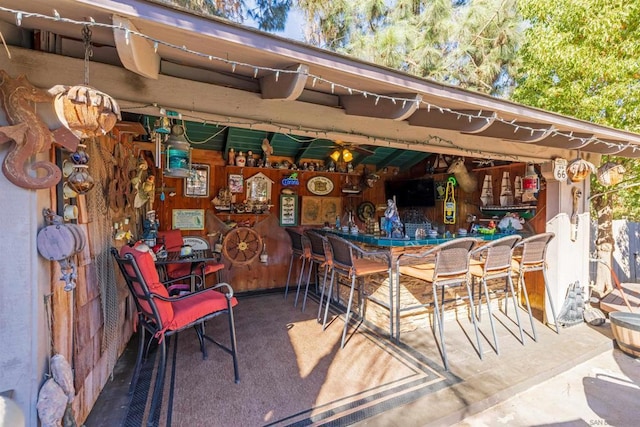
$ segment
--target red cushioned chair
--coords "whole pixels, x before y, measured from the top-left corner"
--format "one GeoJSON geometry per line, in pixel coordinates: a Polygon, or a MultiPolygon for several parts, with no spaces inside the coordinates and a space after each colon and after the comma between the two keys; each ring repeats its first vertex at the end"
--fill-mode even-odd
{"type": "MultiPolygon", "coordinates": [[[[166,269],[167,275],[169,279],[175,279],[184,278],[196,273],[201,274],[201,277],[207,277],[209,274],[216,273],[216,281],[220,283],[220,272],[224,267],[224,263],[209,262],[204,263],[181,263],[167,264],[166,269]]],[[[172,252],[181,250],[185,243],[180,229],[172,229],[174,230],[158,231],[158,241],[163,243],[167,251],[172,252]]]]}
{"type": "Polygon", "coordinates": [[[117,248],[111,248],[111,252],[123,275],[135,302],[138,314],[139,345],[137,358],[129,393],[132,393],[139,376],[144,351],[145,335],[146,330],[151,334],[150,343],[153,338],[159,339],[160,361],[149,415],[151,421],[160,402],[165,374],[166,349],[165,338],[191,327],[195,329],[200,343],[203,359],[207,358],[205,339],[212,342],[232,356],[234,368],[235,382],[239,383],[235,328],[233,316],[233,307],[237,305],[237,300],[233,295],[233,288],[228,283],[220,283],[210,288],[178,297],[170,297],[166,287],[167,283],[161,283],[152,257],[148,250],[144,251],[125,245],[118,254],[117,248]],[[221,314],[227,314],[230,333],[230,345],[225,345],[204,334],[204,322],[221,314]]]}

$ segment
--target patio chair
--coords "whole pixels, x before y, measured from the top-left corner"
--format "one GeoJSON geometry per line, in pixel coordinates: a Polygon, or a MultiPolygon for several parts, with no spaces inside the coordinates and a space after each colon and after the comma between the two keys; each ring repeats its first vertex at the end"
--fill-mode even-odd
{"type": "MultiPolygon", "coordinates": [[[[318,312],[318,319],[320,319],[321,311],[328,274],[329,270],[332,269],[333,259],[331,248],[327,238],[323,235],[313,230],[306,230],[305,233],[308,238],[310,243],[311,255],[310,259],[311,267],[308,272],[307,281],[303,302],[302,311],[304,311],[313,266],[315,265],[317,274],[319,275],[319,269],[324,266],[324,274],[318,312]]],[[[317,284],[316,286],[316,293],[317,291],[317,284]]]]}
{"type": "Polygon", "coordinates": [[[505,314],[506,310],[508,297],[510,291],[514,306],[516,318],[522,343],[524,344],[524,338],[523,331],[518,311],[518,306],[512,280],[512,262],[513,248],[522,238],[518,235],[511,235],[487,243],[475,249],[471,253],[471,259],[470,272],[472,279],[472,284],[475,285],[476,279],[480,279],[482,290],[479,294],[478,303],[478,320],[481,316],[482,292],[484,293],[487,309],[492,331],[496,353],[499,354],[498,341],[491,309],[490,295],[488,291],[487,281],[504,278],[507,284],[507,291],[505,297],[505,314]]]}
{"type": "MultiPolygon", "coordinates": [[[[166,273],[169,279],[177,279],[192,275],[198,271],[204,279],[211,274],[216,273],[216,282],[221,282],[220,273],[224,268],[224,264],[217,262],[208,262],[204,263],[175,263],[166,265],[166,273]]],[[[173,229],[158,232],[158,240],[164,244],[166,250],[170,252],[179,251],[186,244],[180,229],[173,229]]],[[[200,239],[206,244],[207,243],[204,239],[200,239]]]]}
{"type": "MultiPolygon", "coordinates": [[[[518,274],[518,286],[522,290],[527,306],[529,306],[529,301],[525,278],[526,273],[537,271],[542,271],[545,289],[552,314],[556,332],[559,333],[559,327],[552,297],[548,282],[546,271],[547,266],[546,261],[546,254],[549,242],[556,236],[551,232],[542,233],[523,239],[515,246],[514,251],[520,251],[520,254],[513,257],[513,271],[518,274]]],[[[531,310],[529,310],[529,314],[534,341],[537,341],[537,337],[531,310]]]]}
{"type": "MultiPolygon", "coordinates": [[[[401,276],[409,276],[432,284],[433,295],[434,321],[437,326],[440,340],[439,349],[442,355],[445,370],[449,370],[444,335],[444,317],[445,289],[452,286],[466,286],[471,312],[471,318],[475,332],[479,357],[482,359],[482,348],[476,318],[469,277],[470,253],[478,241],[470,237],[465,238],[457,238],[438,245],[420,254],[405,253],[400,255],[396,262],[397,282],[399,286],[401,276]],[[438,291],[441,291],[442,299],[438,302],[438,291]]],[[[396,321],[397,340],[400,341],[400,312],[412,310],[430,305],[430,303],[401,307],[398,295],[396,321]]]]}
{"type": "MultiPolygon", "coordinates": [[[[367,298],[389,310],[389,332],[392,340],[394,335],[393,326],[393,287],[391,254],[387,251],[367,251],[352,243],[336,235],[328,234],[327,238],[331,246],[333,257],[333,266],[328,295],[332,292],[334,280],[334,273],[341,274],[351,279],[349,298],[346,310],[344,326],[340,348],[344,348],[350,318],[354,292],[356,285],[361,279],[374,274],[387,273],[389,281],[389,302],[384,302],[368,295],[367,298]],[[382,260],[375,259],[382,258],[382,260]]],[[[361,284],[358,289],[361,311],[363,306],[363,290],[361,284]]],[[[325,329],[329,304],[327,300],[323,325],[323,330],[325,329]]]]}
{"type": "Polygon", "coordinates": [[[129,393],[133,392],[139,377],[144,351],[145,336],[147,331],[151,334],[149,345],[154,338],[158,340],[160,355],[160,359],[149,413],[151,421],[160,402],[164,381],[166,362],[166,338],[190,327],[194,327],[199,341],[204,360],[207,358],[205,339],[210,341],[232,356],[234,369],[235,382],[239,384],[239,377],[236,347],[236,338],[233,314],[233,307],[237,305],[237,300],[233,295],[233,288],[228,283],[220,283],[210,288],[178,297],[170,297],[166,288],[166,283],[161,283],[151,254],[147,251],[143,251],[125,245],[118,254],[117,248],[111,248],[111,252],[125,280],[137,308],[139,339],[137,357],[129,393]],[[204,322],[225,313],[228,318],[230,338],[230,345],[223,344],[204,334],[204,322]]]}

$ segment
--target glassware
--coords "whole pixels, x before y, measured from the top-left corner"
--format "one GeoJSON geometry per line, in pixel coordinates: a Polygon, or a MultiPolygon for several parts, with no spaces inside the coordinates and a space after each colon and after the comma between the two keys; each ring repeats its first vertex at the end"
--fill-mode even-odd
{"type": "Polygon", "coordinates": [[[79,194],[85,194],[93,188],[95,184],[94,180],[88,172],[88,165],[78,164],[74,166],[74,170],[67,179],[68,184],[70,188],[79,194]]]}

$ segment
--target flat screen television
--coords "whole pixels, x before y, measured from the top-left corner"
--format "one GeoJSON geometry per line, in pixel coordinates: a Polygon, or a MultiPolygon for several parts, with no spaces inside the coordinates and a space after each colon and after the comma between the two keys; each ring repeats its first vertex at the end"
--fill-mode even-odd
{"type": "Polygon", "coordinates": [[[435,189],[434,180],[430,178],[424,178],[420,179],[385,181],[385,195],[386,199],[392,199],[395,195],[397,207],[402,208],[425,207],[431,207],[435,206],[435,189]]]}

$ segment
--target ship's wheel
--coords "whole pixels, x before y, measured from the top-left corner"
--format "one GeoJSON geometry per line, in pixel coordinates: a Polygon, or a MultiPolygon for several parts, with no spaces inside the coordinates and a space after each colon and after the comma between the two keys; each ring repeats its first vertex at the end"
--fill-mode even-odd
{"type": "Polygon", "coordinates": [[[260,253],[262,246],[262,239],[254,230],[248,227],[238,227],[229,231],[224,238],[222,251],[224,256],[234,265],[239,265],[251,263],[260,253]]]}

